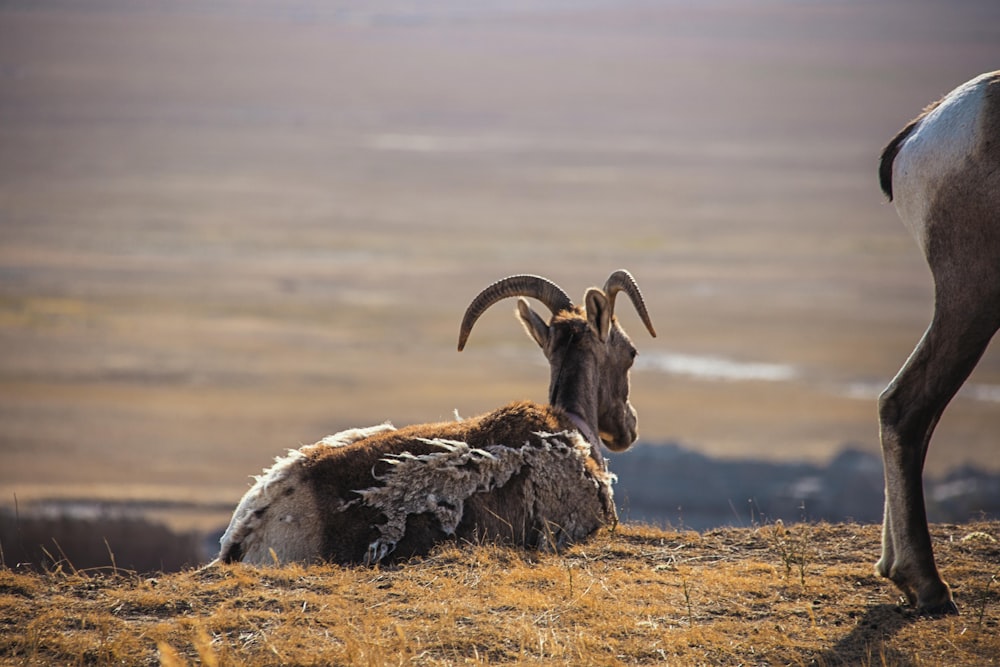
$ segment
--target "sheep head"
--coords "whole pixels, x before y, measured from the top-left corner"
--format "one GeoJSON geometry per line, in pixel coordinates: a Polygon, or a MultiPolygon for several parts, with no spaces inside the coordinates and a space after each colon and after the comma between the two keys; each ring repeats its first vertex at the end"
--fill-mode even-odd
{"type": "Polygon", "coordinates": [[[491,305],[505,298],[519,296],[516,314],[526,331],[542,350],[550,365],[549,402],[585,424],[584,434],[596,446],[595,435],[612,451],[625,451],[637,438],[637,415],[629,400],[629,371],[636,355],[636,349],[614,315],[615,298],[619,292],[626,292],[651,335],[656,335],[637,284],[628,271],[620,270],[610,275],[603,289],[594,287],[586,290],[583,306],[575,306],[564,291],[548,279],[531,275],[517,275],[500,280],[483,290],[470,304],[462,321],[458,349],[463,349],[475,322],[491,305]],[[532,309],[525,297],[535,298],[551,310],[552,316],[548,321],[532,309]]]}

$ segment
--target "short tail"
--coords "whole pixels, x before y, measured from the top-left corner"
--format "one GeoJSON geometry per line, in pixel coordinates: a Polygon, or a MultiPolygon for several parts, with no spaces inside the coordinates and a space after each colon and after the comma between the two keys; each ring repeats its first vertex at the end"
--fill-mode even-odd
{"type": "Polygon", "coordinates": [[[902,145],[912,132],[916,126],[920,119],[918,118],[907,124],[889,143],[882,151],[880,159],[878,172],[881,189],[889,201],[893,201],[892,180],[893,163],[902,145]]]}
{"type": "Polygon", "coordinates": [[[881,189],[889,201],[893,201],[892,180],[893,164],[896,157],[903,144],[925,117],[941,104],[941,99],[925,107],[920,114],[906,125],[889,143],[882,151],[878,170],[881,189]]]}

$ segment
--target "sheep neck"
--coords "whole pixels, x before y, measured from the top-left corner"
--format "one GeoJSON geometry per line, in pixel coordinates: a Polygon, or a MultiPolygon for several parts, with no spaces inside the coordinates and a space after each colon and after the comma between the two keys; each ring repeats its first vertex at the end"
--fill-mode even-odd
{"type": "Polygon", "coordinates": [[[596,387],[598,386],[599,364],[593,353],[585,347],[576,344],[577,334],[571,334],[564,348],[563,355],[549,356],[551,367],[549,394],[549,403],[564,410],[580,433],[591,446],[591,455],[603,470],[607,468],[601,451],[601,441],[595,428],[598,424],[598,399],[596,387]]]}
{"type": "Polygon", "coordinates": [[[591,455],[602,469],[606,469],[606,462],[601,450],[602,445],[599,439],[593,430],[581,416],[571,411],[567,411],[567,415],[577,429],[583,436],[591,446],[591,455]]]}

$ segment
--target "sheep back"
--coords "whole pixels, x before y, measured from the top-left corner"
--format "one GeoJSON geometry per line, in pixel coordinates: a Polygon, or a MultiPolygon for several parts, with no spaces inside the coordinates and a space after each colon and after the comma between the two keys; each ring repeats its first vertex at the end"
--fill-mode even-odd
{"type": "Polygon", "coordinates": [[[616,521],[612,492],[613,476],[598,466],[590,455],[590,447],[561,410],[521,401],[476,418],[384,431],[340,449],[318,446],[303,448],[305,475],[317,499],[323,528],[322,557],[340,563],[371,563],[399,560],[427,553],[433,545],[446,539],[496,542],[553,549],[585,537],[601,526],[616,521]]]}

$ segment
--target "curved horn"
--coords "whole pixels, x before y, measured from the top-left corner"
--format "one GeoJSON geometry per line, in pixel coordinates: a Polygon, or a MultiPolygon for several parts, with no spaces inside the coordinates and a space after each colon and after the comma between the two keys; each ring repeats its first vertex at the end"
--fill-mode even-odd
{"type": "Polygon", "coordinates": [[[616,271],[609,276],[603,289],[609,300],[612,314],[614,310],[615,295],[620,291],[624,291],[629,297],[651,336],[657,337],[637,283],[628,271],[623,269],[616,271]]]}
{"type": "Polygon", "coordinates": [[[534,298],[541,302],[554,314],[572,308],[572,303],[569,297],[558,285],[543,277],[532,275],[515,275],[500,280],[490,285],[477,295],[467,309],[462,321],[458,346],[459,352],[463,349],[474,324],[483,313],[491,306],[502,299],[515,296],[522,296],[534,298]]]}

